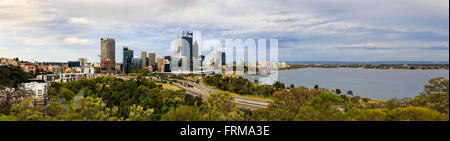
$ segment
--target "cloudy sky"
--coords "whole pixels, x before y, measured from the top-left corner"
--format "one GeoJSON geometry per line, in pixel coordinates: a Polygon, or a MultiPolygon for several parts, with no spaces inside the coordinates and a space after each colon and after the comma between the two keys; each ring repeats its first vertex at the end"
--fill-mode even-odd
{"type": "Polygon", "coordinates": [[[449,61],[449,0],[391,0],[387,1],[377,0],[312,0],[308,1],[292,0],[260,0],[256,1],[230,0],[213,1],[209,0],[153,0],[149,1],[135,0],[0,0],[0,57],[18,57],[22,60],[51,61],[61,61],[76,60],[80,57],[87,57],[89,62],[99,62],[100,44],[100,37],[111,37],[116,39],[116,60],[121,63],[122,46],[127,46],[135,50],[135,55],[142,50],[155,51],[158,56],[175,54],[169,48],[176,35],[183,30],[202,31],[203,46],[216,43],[205,40],[217,39],[223,42],[224,39],[245,39],[250,38],[279,39],[279,59],[287,61],[449,61]]]}

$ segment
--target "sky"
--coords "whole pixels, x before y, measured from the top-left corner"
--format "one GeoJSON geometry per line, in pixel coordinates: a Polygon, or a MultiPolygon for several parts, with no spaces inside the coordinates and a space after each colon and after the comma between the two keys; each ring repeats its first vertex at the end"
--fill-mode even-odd
{"type": "Polygon", "coordinates": [[[148,1],[134,0],[0,0],[0,57],[17,57],[21,60],[35,61],[58,62],[76,60],[81,57],[88,58],[88,62],[100,62],[100,38],[107,37],[116,39],[116,61],[121,63],[122,47],[126,46],[134,50],[136,57],[142,50],[149,51],[155,51],[157,56],[174,55],[171,43],[182,30],[201,31],[201,46],[214,46],[227,39],[278,39],[279,53],[279,60],[286,61],[449,61],[449,0],[338,0],[225,0],[154,0],[148,1]]]}

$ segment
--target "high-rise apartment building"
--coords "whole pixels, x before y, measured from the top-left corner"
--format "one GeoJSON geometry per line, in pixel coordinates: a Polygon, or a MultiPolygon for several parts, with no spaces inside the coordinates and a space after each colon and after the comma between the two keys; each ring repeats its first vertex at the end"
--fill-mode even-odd
{"type": "Polygon", "coordinates": [[[193,44],[192,55],[193,58],[199,58],[199,45],[197,41],[196,40],[193,44]]]}
{"type": "Polygon", "coordinates": [[[225,52],[222,52],[221,55],[221,65],[224,66],[226,65],[226,56],[225,52]]]}
{"type": "Polygon", "coordinates": [[[158,72],[164,72],[164,61],[165,63],[164,58],[160,57],[159,57],[157,59],[157,68],[158,72]]]}
{"type": "Polygon", "coordinates": [[[111,38],[101,38],[101,72],[103,73],[107,73],[107,74],[116,72],[115,71],[115,66],[116,62],[115,61],[115,39],[111,38]]]}
{"type": "Polygon", "coordinates": [[[149,66],[155,67],[156,65],[156,53],[153,51],[152,51],[148,53],[148,57],[149,63],[148,61],[149,66]]]}
{"type": "Polygon", "coordinates": [[[123,49],[123,64],[127,63],[131,63],[131,61],[134,55],[134,51],[130,49],[126,46],[124,46],[123,49]]]}
{"type": "Polygon", "coordinates": [[[164,72],[171,72],[170,66],[171,60],[172,57],[170,56],[164,56],[164,72]]]}
{"type": "Polygon", "coordinates": [[[146,51],[141,51],[141,69],[143,69],[147,67],[147,55],[146,57],[147,53],[146,51]]]}
{"type": "Polygon", "coordinates": [[[87,58],[79,58],[80,66],[83,67],[87,66],[87,58]]]}
{"type": "Polygon", "coordinates": [[[181,56],[186,56],[187,58],[189,71],[193,71],[193,50],[193,32],[191,31],[184,31],[182,32],[181,41],[181,56]]]}
{"type": "Polygon", "coordinates": [[[132,68],[132,59],[134,55],[134,54],[133,50],[130,49],[126,46],[124,46],[123,49],[123,64],[122,69],[124,73],[130,73],[132,68]]]}
{"type": "Polygon", "coordinates": [[[175,56],[181,56],[181,39],[179,35],[177,35],[175,42],[175,56]]]}
{"type": "Polygon", "coordinates": [[[136,56],[133,58],[132,59],[133,65],[133,69],[140,69],[141,65],[141,59],[136,56]]]}

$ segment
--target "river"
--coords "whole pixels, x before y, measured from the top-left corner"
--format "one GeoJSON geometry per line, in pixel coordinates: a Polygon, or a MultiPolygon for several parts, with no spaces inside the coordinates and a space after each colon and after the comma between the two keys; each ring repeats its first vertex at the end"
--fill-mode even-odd
{"type": "MultiPolygon", "coordinates": [[[[288,87],[291,83],[297,86],[305,86],[311,88],[316,84],[322,88],[332,89],[337,88],[341,89],[342,93],[346,93],[348,90],[352,90],[354,95],[358,95],[358,96],[385,100],[396,97],[398,98],[409,97],[413,97],[422,92],[425,84],[427,84],[429,79],[432,78],[441,76],[447,79],[449,78],[449,70],[417,70],[395,69],[371,69],[349,68],[305,68],[301,69],[280,70],[276,78],[274,73],[270,76],[283,83],[288,87]]],[[[261,83],[269,83],[274,81],[266,81],[261,79],[267,78],[269,75],[247,75],[243,77],[253,82],[254,79],[259,79],[261,83]]]]}

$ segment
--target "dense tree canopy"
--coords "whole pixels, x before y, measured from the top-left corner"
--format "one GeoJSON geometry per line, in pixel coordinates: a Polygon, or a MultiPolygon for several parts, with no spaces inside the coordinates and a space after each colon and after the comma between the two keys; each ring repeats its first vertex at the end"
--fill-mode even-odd
{"type": "Polygon", "coordinates": [[[79,105],[74,106],[72,110],[65,110],[61,104],[52,99],[50,106],[43,106],[33,105],[29,99],[11,105],[8,113],[4,112],[0,117],[0,120],[97,120],[119,121],[117,120],[134,121],[163,120],[168,121],[196,121],[200,120],[217,121],[357,121],[424,121],[449,120],[448,90],[449,84],[448,80],[443,78],[431,78],[428,84],[424,86],[424,91],[417,96],[412,98],[392,99],[385,101],[374,102],[367,99],[349,95],[341,95],[320,87],[308,88],[304,86],[285,88],[279,83],[272,86],[266,86],[269,90],[272,100],[267,108],[262,108],[255,110],[242,109],[238,107],[229,92],[238,92],[250,91],[257,94],[259,86],[252,83],[245,79],[239,78],[223,77],[219,75],[204,77],[207,84],[226,90],[213,92],[207,99],[190,95],[183,90],[174,91],[163,89],[155,83],[142,77],[132,80],[125,81],[111,77],[101,77],[89,80],[84,80],[61,83],[52,83],[49,89],[50,95],[73,101],[76,94],[83,92],[85,97],[79,98],[79,105]],[[239,85],[248,86],[248,89],[241,91],[239,85]]]}
{"type": "Polygon", "coordinates": [[[34,76],[32,74],[28,73],[25,72],[18,67],[8,66],[10,67],[0,67],[0,89],[7,87],[17,87],[19,84],[24,82],[30,78],[34,78],[34,76]]]}
{"type": "Polygon", "coordinates": [[[284,84],[283,84],[279,82],[275,84],[272,86],[262,85],[258,85],[254,84],[248,80],[241,77],[224,77],[221,75],[215,75],[211,76],[206,76],[204,79],[206,84],[213,86],[221,90],[226,91],[234,92],[235,93],[245,95],[251,95],[268,96],[272,96],[272,95],[276,90],[285,89],[284,84]]]}

